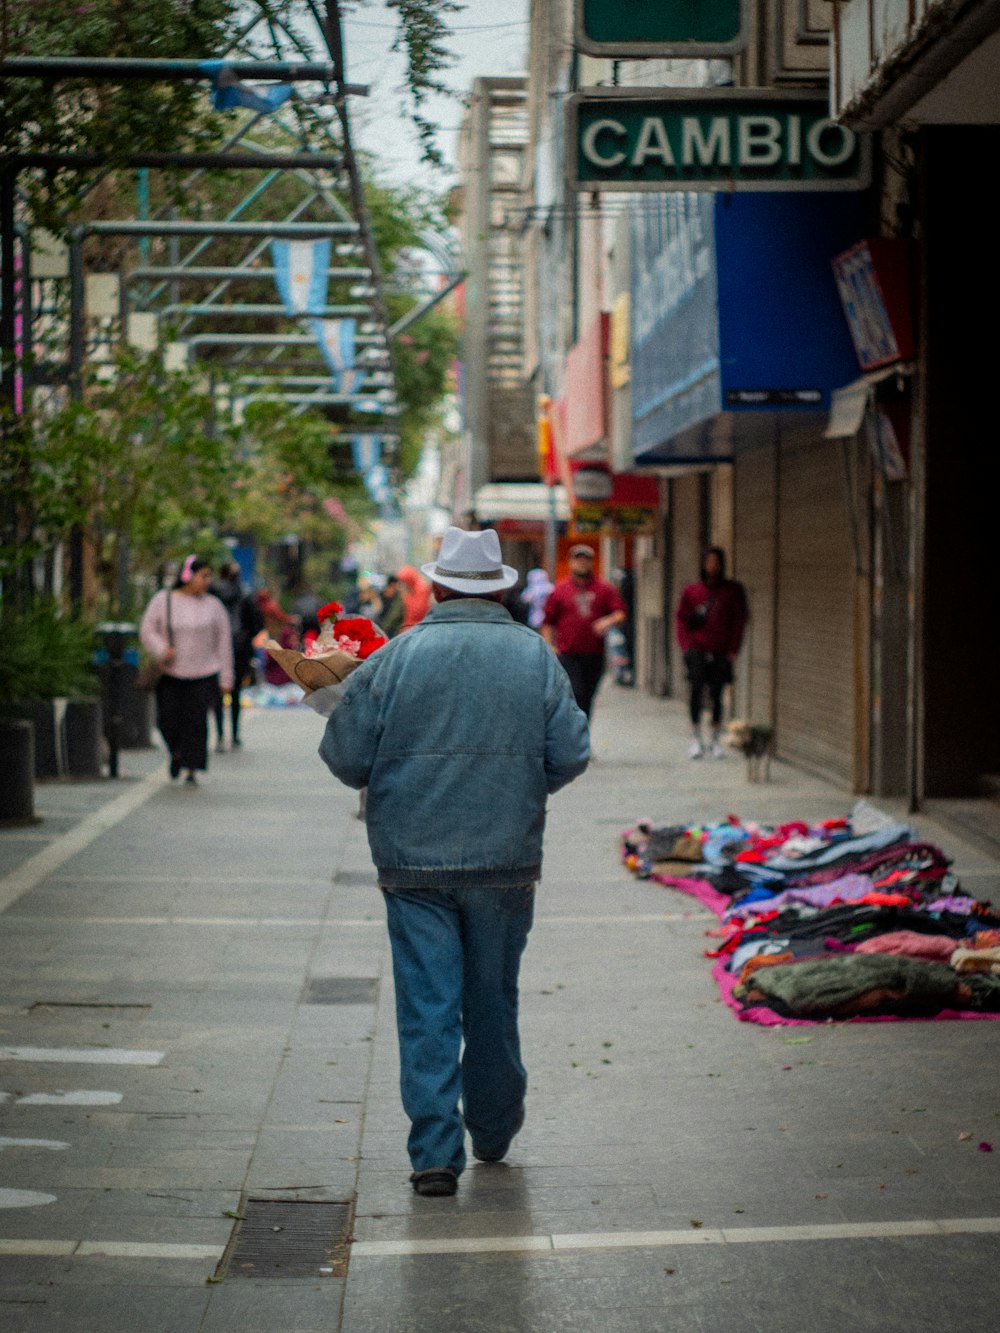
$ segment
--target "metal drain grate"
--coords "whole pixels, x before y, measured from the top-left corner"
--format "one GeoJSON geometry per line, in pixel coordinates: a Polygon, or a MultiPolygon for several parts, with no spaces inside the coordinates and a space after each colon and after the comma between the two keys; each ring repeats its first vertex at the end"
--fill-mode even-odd
{"type": "Polygon", "coordinates": [[[346,1202],[320,1203],[286,1200],[248,1199],[240,1210],[242,1214],[215,1276],[225,1278],[287,1278],[344,1277],[347,1268],[352,1205],[346,1202]]]}
{"type": "Polygon", "coordinates": [[[310,980],[307,984],[303,1003],[328,1005],[345,1004],[375,1004],[378,992],[378,980],[374,978],[354,977],[317,977],[310,980]]]}

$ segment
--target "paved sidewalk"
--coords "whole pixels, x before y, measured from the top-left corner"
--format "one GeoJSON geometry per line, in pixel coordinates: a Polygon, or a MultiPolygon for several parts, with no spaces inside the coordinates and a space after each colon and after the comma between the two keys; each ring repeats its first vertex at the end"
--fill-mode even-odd
{"type": "MultiPolygon", "coordinates": [[[[306,709],[249,714],[243,752],[217,756],[198,791],[168,783],[157,754],[123,754],[124,782],[40,790],[35,843],[18,831],[0,832],[0,905],[7,903],[0,943],[0,1326],[5,1330],[303,1333],[308,1330],[528,1333],[678,1333],[948,1330],[992,1323],[1000,1290],[995,1261],[1000,1160],[999,1023],[871,1023],[768,1030],[738,1023],[718,999],[703,952],[711,919],[693,900],[627,876],[618,862],[618,833],[637,819],[715,819],[728,811],[764,820],[845,813],[853,798],[778,764],[769,784],[748,785],[742,760],[688,762],[682,707],[606,684],[595,714],[595,765],[552,802],[544,879],[523,972],[523,1039],[530,1080],[527,1123],[504,1166],[473,1165],[453,1200],[419,1200],[408,1188],[385,927],[355,795],[335,784],[314,754],[322,723],[306,709]],[[284,1243],[295,1216],[337,1222],[343,1202],[351,1241],[300,1278],[250,1277],[284,1243]],[[321,1205],[280,1214],[265,1205],[254,1248],[222,1260],[247,1199],[321,1205]]],[[[1000,903],[1000,862],[923,817],[918,832],[943,846],[970,890],[1000,903]]]]}

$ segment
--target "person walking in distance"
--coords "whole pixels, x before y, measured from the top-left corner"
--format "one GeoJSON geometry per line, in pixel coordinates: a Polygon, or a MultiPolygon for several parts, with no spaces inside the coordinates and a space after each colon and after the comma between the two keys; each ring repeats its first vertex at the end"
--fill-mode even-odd
{"type": "Polygon", "coordinates": [[[589,719],[593,703],[605,666],[605,637],[609,629],[626,621],[625,605],[613,585],[594,575],[594,550],[586,544],[576,544],[569,551],[570,574],[557,582],[546,603],[541,631],[545,641],[555,648],[560,662],[569,677],[577,704],[589,719]]]}
{"type": "Polygon", "coordinates": [[[404,613],[399,633],[406,632],[422,620],[430,608],[431,602],[431,586],[413,566],[405,565],[398,570],[396,576],[401,589],[404,613]]]}
{"type": "MultiPolygon", "coordinates": [[[[231,559],[220,566],[217,579],[210,584],[209,592],[223,603],[230,622],[234,665],[232,689],[230,695],[231,745],[235,748],[241,747],[240,729],[241,691],[249,675],[253,652],[253,640],[264,627],[264,619],[255,598],[245,591],[242,584],[240,565],[231,559]]],[[[217,749],[222,752],[225,747],[224,733],[225,693],[220,689],[214,705],[217,749]]]]}
{"type": "Polygon", "coordinates": [[[733,662],[740,649],[748,617],[746,595],[742,584],[725,576],[725,553],[718,547],[710,547],[702,559],[700,579],[684,588],[676,612],[676,635],[683,655],[690,689],[689,706],[692,729],[689,758],[701,758],[705,752],[701,728],[701,717],[707,692],[711,709],[711,736],[709,752],[715,758],[726,757],[720,737],[723,688],[733,680],[733,662]]]}
{"type": "Polygon", "coordinates": [[[386,580],[382,593],[382,608],[380,617],[378,621],[379,626],[390,639],[394,638],[401,630],[405,614],[405,610],[399,580],[395,574],[390,574],[386,580]]]}
{"type": "Polygon", "coordinates": [[[196,784],[195,772],[207,769],[208,711],[214,706],[219,690],[230,691],[234,683],[232,642],[229,618],[220,600],[207,594],[212,575],[208,563],[191,554],[184,562],[173,588],[159,590],[147,605],[140,627],[140,639],[147,652],[165,667],[156,688],[157,723],[170,755],[170,777],[176,779],[184,769],[188,785],[196,784]]]}
{"type": "Polygon", "coordinates": [[[436,561],[422,567],[437,600],[422,621],[375,652],[340,685],[307,696],[315,711],[324,712],[324,694],[343,693],[329,717],[319,753],[335,776],[356,790],[367,786],[367,834],[387,910],[395,982],[403,1106],[411,1124],[408,1141],[412,1188],[422,1196],[453,1196],[466,1163],[465,1132],[478,1161],[501,1161],[524,1121],[527,1077],[521,1058],[517,1016],[519,966],[532,921],[536,881],[540,875],[547,798],[585,770],[589,752],[587,721],[574,702],[567,677],[537,633],[513,620],[501,600],[518,573],[502,563],[499,541],[493,530],[468,532],[452,526],[445,532],[436,561]]]}

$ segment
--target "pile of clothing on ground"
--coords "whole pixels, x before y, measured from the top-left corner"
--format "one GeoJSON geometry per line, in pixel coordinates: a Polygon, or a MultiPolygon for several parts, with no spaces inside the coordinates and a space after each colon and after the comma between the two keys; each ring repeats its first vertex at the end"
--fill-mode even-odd
{"type": "Polygon", "coordinates": [[[714,974],[725,1000],[741,1019],[767,1024],[879,1018],[1000,1018],[1000,911],[964,893],[943,852],[867,802],[859,800],[850,815],[810,825],[799,821],[768,827],[729,816],[718,824],[659,826],[644,821],[622,835],[623,861],[632,874],[690,893],[720,916],[719,928],[708,933],[719,943],[706,954],[716,960],[714,974]]]}

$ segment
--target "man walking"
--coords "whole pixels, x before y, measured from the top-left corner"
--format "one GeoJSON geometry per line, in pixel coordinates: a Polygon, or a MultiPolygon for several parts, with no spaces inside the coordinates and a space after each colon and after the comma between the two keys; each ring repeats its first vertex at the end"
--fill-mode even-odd
{"type": "Polygon", "coordinates": [[[594,550],[586,544],[576,544],[569,551],[570,574],[556,584],[546,603],[541,632],[546,642],[555,647],[559,660],[569,677],[577,704],[589,719],[593,702],[605,665],[605,636],[610,629],[626,621],[625,605],[613,585],[594,575],[594,550]]]}
{"type": "Polygon", "coordinates": [[[473,1156],[488,1162],[501,1161],[524,1120],[526,1073],[521,1060],[517,1020],[519,963],[532,922],[535,882],[539,879],[547,796],[576,778],[588,766],[589,742],[586,720],[574,703],[565,673],[535,631],[514,622],[501,600],[518,575],[503,563],[495,531],[466,532],[452,526],[444,535],[437,560],[423,567],[437,601],[422,621],[372,655],[350,675],[329,721],[319,752],[335,776],[353,788],[367,787],[367,834],[386,903],[395,982],[403,1106],[412,1124],[408,1141],[413,1188],[420,1195],[453,1195],[465,1163],[464,1130],[471,1135],[473,1156]]]}

